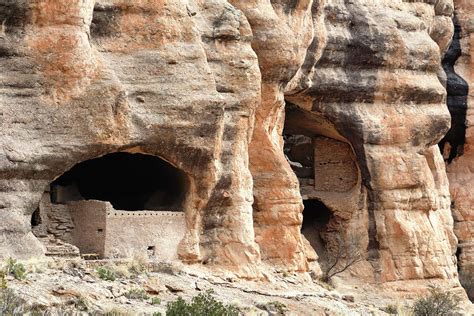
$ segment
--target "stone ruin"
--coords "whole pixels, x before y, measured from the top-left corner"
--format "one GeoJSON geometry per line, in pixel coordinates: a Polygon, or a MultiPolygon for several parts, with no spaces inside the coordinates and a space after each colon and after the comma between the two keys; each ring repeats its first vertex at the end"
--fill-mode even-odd
{"type": "Polygon", "coordinates": [[[177,260],[177,245],[184,236],[186,226],[183,210],[183,200],[188,189],[185,175],[164,161],[155,157],[140,154],[114,153],[78,164],[51,183],[49,190],[44,193],[38,208],[32,215],[32,226],[33,234],[42,241],[46,248],[46,256],[72,257],[81,255],[87,258],[101,259],[106,258],[124,258],[136,255],[145,255],[162,260],[177,260]]]}
{"type": "Polygon", "coordinates": [[[403,1],[339,0],[258,1],[238,0],[187,1],[142,0],[0,0],[0,185],[0,257],[28,258],[49,255],[82,255],[101,258],[127,257],[138,250],[158,259],[177,259],[230,271],[243,278],[258,278],[267,265],[284,270],[320,273],[319,264],[336,228],[342,227],[348,236],[361,235],[361,250],[368,258],[355,267],[359,279],[379,282],[438,279],[457,285],[458,270],[467,275],[472,268],[473,214],[470,117],[472,72],[473,7],[470,0],[403,1]],[[457,31],[454,37],[453,13],[457,31]]]}

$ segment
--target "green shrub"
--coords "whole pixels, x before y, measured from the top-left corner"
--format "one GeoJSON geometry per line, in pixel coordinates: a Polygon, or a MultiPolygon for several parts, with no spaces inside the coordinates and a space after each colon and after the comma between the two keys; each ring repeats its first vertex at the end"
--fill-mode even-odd
{"type": "Polygon", "coordinates": [[[166,316],[181,316],[188,315],[191,309],[190,305],[186,303],[182,297],[178,297],[175,301],[172,302],[168,302],[166,308],[167,306],[166,316]]]}
{"type": "Polygon", "coordinates": [[[100,279],[108,281],[115,281],[116,279],[116,273],[112,270],[106,267],[100,267],[96,270],[98,274],[100,279]]]}
{"type": "Polygon", "coordinates": [[[152,297],[151,300],[150,304],[151,303],[153,305],[160,305],[161,303],[161,299],[158,297],[152,297]]]}
{"type": "Polygon", "coordinates": [[[144,289],[138,288],[135,288],[131,289],[123,295],[127,298],[130,299],[141,300],[145,300],[149,299],[149,297],[147,293],[144,289]]]}
{"type": "Polygon", "coordinates": [[[202,293],[192,298],[191,302],[187,303],[185,300],[180,297],[175,301],[167,303],[167,307],[166,316],[235,316],[239,315],[239,309],[232,305],[225,305],[221,302],[216,300],[212,295],[212,290],[210,290],[205,293],[202,293]]]}
{"type": "Polygon", "coordinates": [[[6,272],[8,275],[12,275],[15,279],[20,280],[22,280],[26,278],[26,270],[23,264],[12,258],[8,258],[7,261],[6,272]]]}
{"type": "Polygon", "coordinates": [[[415,316],[434,316],[438,315],[447,316],[458,315],[457,310],[459,309],[460,297],[453,293],[444,291],[437,287],[432,287],[428,295],[419,299],[413,304],[412,309],[415,316]]]}

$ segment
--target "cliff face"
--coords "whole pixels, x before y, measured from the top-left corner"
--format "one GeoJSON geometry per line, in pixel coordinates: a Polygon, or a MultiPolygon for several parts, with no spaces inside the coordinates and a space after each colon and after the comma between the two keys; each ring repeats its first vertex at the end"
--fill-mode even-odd
{"type": "MultiPolygon", "coordinates": [[[[292,114],[314,121],[305,125],[304,133],[310,136],[325,136],[350,144],[354,152],[361,177],[359,189],[350,193],[358,195],[355,200],[366,200],[366,205],[356,204],[349,200],[345,205],[335,205],[334,210],[347,224],[355,230],[365,225],[369,259],[376,277],[387,280],[426,278],[451,278],[456,276],[455,256],[456,238],[453,233],[448,184],[441,155],[436,145],[449,129],[449,115],[446,105],[446,93],[438,77],[443,75],[440,65],[441,56],[446,50],[453,32],[450,17],[454,9],[449,1],[437,1],[436,5],[420,2],[398,3],[359,1],[347,3],[329,1],[325,7],[325,21],[327,32],[327,43],[319,61],[309,54],[301,71],[302,75],[286,93],[288,101],[297,105],[298,109],[289,113],[289,118],[295,126],[299,120],[291,119],[292,114]],[[328,122],[324,126],[320,121],[328,122]]],[[[333,204],[340,198],[333,196],[325,203],[333,204]]]]}
{"type": "Polygon", "coordinates": [[[199,2],[189,4],[185,1],[1,1],[0,5],[4,30],[0,37],[1,71],[1,150],[0,158],[2,223],[0,227],[2,238],[0,246],[2,257],[27,257],[41,254],[43,249],[30,230],[30,218],[48,184],[78,162],[119,151],[144,153],[161,157],[186,173],[190,182],[185,203],[187,231],[179,250],[182,259],[188,261],[213,261],[253,277],[256,273],[253,265],[260,260],[252,223],[252,181],[248,166],[248,141],[251,136],[255,110],[260,100],[260,74],[257,57],[251,47],[252,33],[245,16],[225,1],[199,2]]]}
{"type": "MultiPolygon", "coordinates": [[[[0,0],[0,21],[4,21],[0,38],[0,212],[0,257],[42,256],[45,248],[31,232],[31,217],[51,182],[78,163],[114,152],[140,153],[159,157],[185,173],[189,183],[185,196],[186,233],[177,250],[181,261],[200,262],[234,272],[243,277],[258,277],[263,263],[287,270],[320,272],[318,257],[325,255],[302,233],[303,199],[323,202],[329,213],[327,222],[317,232],[328,246],[337,241],[342,230],[345,241],[358,235],[360,251],[368,258],[359,264],[360,278],[382,281],[417,279],[457,279],[456,248],[448,180],[438,144],[451,126],[441,61],[453,37],[453,3],[449,0],[425,1],[337,1],[333,0],[263,1],[224,0],[202,1],[126,0],[22,1],[0,0]],[[304,157],[296,164],[285,156],[283,132],[293,157],[304,157]]],[[[463,156],[449,166],[451,190],[455,198],[458,238],[469,241],[469,183],[463,170],[469,167],[469,127],[463,156]]],[[[470,79],[469,48],[464,48],[462,60],[458,58],[455,71],[470,79]]],[[[467,1],[459,1],[459,21],[463,29],[472,28],[467,1]]],[[[462,33],[462,47],[469,47],[467,33],[462,33]]],[[[463,251],[464,260],[470,261],[469,250],[463,251]]]]}

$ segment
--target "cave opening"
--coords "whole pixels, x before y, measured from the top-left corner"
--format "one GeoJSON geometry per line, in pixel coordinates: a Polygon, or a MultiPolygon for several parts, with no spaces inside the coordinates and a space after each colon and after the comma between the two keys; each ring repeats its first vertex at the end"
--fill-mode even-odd
{"type": "Polygon", "coordinates": [[[42,223],[41,217],[40,210],[38,207],[33,213],[31,217],[31,224],[32,228],[34,228],[40,226],[42,223]]]}
{"type": "Polygon", "coordinates": [[[185,173],[163,160],[155,156],[120,152],[110,154],[94,159],[85,161],[78,164],[51,183],[51,202],[55,204],[65,204],[72,201],[90,200],[109,201],[116,210],[136,211],[143,210],[155,210],[182,211],[185,195],[187,191],[187,179],[185,173]]]}
{"type": "Polygon", "coordinates": [[[318,200],[314,199],[303,200],[304,207],[303,214],[303,221],[301,229],[301,232],[304,236],[309,242],[314,250],[320,255],[326,254],[326,246],[322,234],[327,231],[327,226],[333,216],[332,211],[322,202],[318,200]]]}

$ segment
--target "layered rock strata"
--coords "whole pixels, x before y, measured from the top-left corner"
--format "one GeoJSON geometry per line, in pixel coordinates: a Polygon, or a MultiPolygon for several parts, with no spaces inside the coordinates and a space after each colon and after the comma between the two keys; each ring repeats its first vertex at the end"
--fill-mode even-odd
{"type": "Polygon", "coordinates": [[[158,156],[184,171],[189,177],[190,187],[185,203],[187,230],[178,250],[182,261],[215,263],[244,276],[255,277],[259,254],[252,223],[252,181],[248,166],[248,141],[251,136],[255,110],[260,100],[260,74],[257,57],[251,47],[252,33],[245,16],[225,1],[188,2],[184,1],[52,1],[37,0],[33,1],[0,1],[0,18],[3,22],[0,37],[0,122],[1,126],[0,159],[1,256],[22,258],[43,255],[44,248],[31,232],[30,219],[49,183],[77,163],[113,152],[138,152],[158,156]]]}
{"type": "Polygon", "coordinates": [[[326,243],[336,240],[334,235],[343,227],[347,237],[361,236],[360,249],[369,259],[361,264],[364,278],[386,281],[456,277],[456,245],[448,184],[443,160],[437,145],[450,127],[441,59],[451,41],[453,4],[450,0],[424,1],[319,0],[273,1],[216,0],[206,1],[123,0],[23,1],[0,0],[0,20],[3,26],[0,35],[0,237],[0,256],[27,257],[44,255],[44,246],[31,234],[30,219],[51,182],[78,163],[114,152],[142,153],[159,157],[187,174],[189,185],[184,204],[187,231],[177,250],[181,261],[200,262],[230,270],[242,277],[258,278],[262,261],[280,269],[320,273],[315,252],[300,231],[303,218],[303,198],[322,201],[332,213],[324,235],[326,243]],[[287,135],[308,137],[314,165],[309,177],[298,179],[284,154],[283,129],[287,135]]]}
{"type": "Polygon", "coordinates": [[[327,33],[327,43],[319,60],[309,53],[298,76],[286,91],[286,99],[296,105],[297,110],[290,112],[289,120],[300,121],[304,118],[314,123],[299,124],[300,132],[312,136],[323,136],[348,143],[354,151],[361,179],[358,189],[352,191],[356,201],[366,201],[366,203],[334,203],[333,198],[324,203],[333,206],[336,215],[344,212],[347,228],[364,232],[370,262],[376,279],[383,281],[429,278],[455,278],[457,274],[455,262],[456,240],[453,230],[448,183],[440,151],[436,145],[448,130],[450,117],[446,105],[446,93],[439,78],[442,74],[440,63],[452,35],[451,15],[454,9],[450,1],[436,1],[435,5],[423,1],[361,1],[327,1],[324,14],[327,33]]]}

